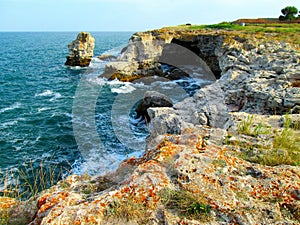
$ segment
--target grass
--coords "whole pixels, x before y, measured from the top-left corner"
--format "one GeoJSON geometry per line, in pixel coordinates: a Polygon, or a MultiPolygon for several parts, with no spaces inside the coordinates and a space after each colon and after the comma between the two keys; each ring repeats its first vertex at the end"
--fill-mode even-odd
{"type": "Polygon", "coordinates": [[[37,195],[41,191],[49,188],[54,185],[60,180],[63,175],[63,168],[57,165],[53,165],[49,162],[44,162],[40,163],[39,167],[35,168],[34,164],[31,160],[28,165],[26,165],[22,168],[16,170],[12,170],[8,172],[1,178],[0,177],[0,182],[3,186],[3,190],[0,190],[0,196],[14,198],[18,200],[26,200],[37,195]]]}
{"type": "Polygon", "coordinates": [[[243,134],[251,136],[256,137],[262,134],[269,134],[270,132],[270,131],[267,126],[261,123],[255,124],[253,120],[254,118],[254,116],[252,114],[250,117],[250,114],[247,118],[240,123],[239,122],[238,128],[238,132],[239,134],[243,134]]]}
{"type": "Polygon", "coordinates": [[[272,142],[271,147],[262,145],[264,143],[247,143],[240,141],[235,142],[237,143],[231,143],[243,150],[243,151],[240,155],[240,157],[248,161],[270,166],[285,165],[300,166],[300,134],[297,125],[293,127],[290,118],[286,114],[284,122],[284,127],[281,129],[275,129],[269,128],[262,124],[255,125],[253,121],[253,116],[249,116],[238,125],[238,133],[254,137],[258,137],[260,135],[268,135],[272,142]],[[260,152],[258,154],[253,152],[260,152]]]}
{"type": "MultiPolygon", "coordinates": [[[[161,190],[158,194],[160,201],[165,207],[167,209],[176,211],[180,217],[184,217],[190,219],[195,219],[201,221],[208,221],[210,217],[209,213],[210,213],[211,208],[206,202],[200,195],[196,195],[186,190],[181,189],[177,190],[172,190],[168,188],[161,190]]],[[[151,212],[151,207],[153,208],[153,204],[150,208],[146,203],[137,201],[133,196],[129,196],[124,199],[117,199],[112,203],[111,203],[106,212],[106,222],[114,221],[120,223],[127,224],[149,224],[150,220],[151,212]]]]}
{"type": "Polygon", "coordinates": [[[39,193],[44,190],[47,189],[58,183],[57,182],[61,179],[66,168],[56,165],[51,164],[51,158],[44,161],[36,168],[36,165],[31,161],[26,165],[21,168],[8,171],[0,177],[0,187],[3,187],[0,190],[0,225],[19,225],[28,224],[32,218],[35,212],[36,208],[36,204],[35,200],[39,193]],[[8,206],[7,200],[10,202],[8,206]]]}
{"type": "Polygon", "coordinates": [[[177,190],[172,190],[167,188],[160,191],[159,195],[161,199],[162,204],[165,205],[166,208],[170,210],[174,210],[178,212],[179,216],[188,218],[189,219],[195,219],[203,222],[209,220],[209,215],[211,208],[206,202],[204,198],[203,199],[200,195],[196,195],[186,190],[181,189],[177,190]]]}
{"type": "Polygon", "coordinates": [[[148,207],[144,204],[140,202],[138,202],[133,198],[129,196],[129,197],[124,200],[118,199],[112,203],[110,205],[106,212],[107,219],[108,221],[112,220],[115,222],[119,222],[118,224],[124,223],[125,222],[129,223],[132,222],[136,222],[139,224],[149,224],[150,220],[150,216],[151,214],[149,211],[148,207]]]}
{"type": "MultiPolygon", "coordinates": [[[[182,25],[171,27],[167,27],[164,29],[173,30],[182,30],[205,31],[222,30],[224,34],[228,34],[227,30],[233,35],[239,35],[241,38],[250,39],[250,40],[254,38],[259,39],[266,41],[271,41],[269,40],[276,41],[285,42],[289,43],[294,44],[299,48],[300,42],[299,36],[300,28],[300,24],[296,23],[281,23],[251,24],[249,23],[244,26],[237,24],[229,22],[220,22],[222,23],[207,25],[196,25],[188,26],[182,25]]],[[[229,41],[235,37],[229,35],[228,40],[229,41]]]]}
{"type": "Polygon", "coordinates": [[[207,29],[223,29],[239,31],[256,32],[299,32],[300,30],[300,24],[285,24],[277,23],[279,24],[274,23],[270,24],[246,24],[246,26],[243,26],[236,24],[228,22],[221,22],[223,23],[208,25],[199,25],[191,26],[188,28],[192,30],[207,29]]]}

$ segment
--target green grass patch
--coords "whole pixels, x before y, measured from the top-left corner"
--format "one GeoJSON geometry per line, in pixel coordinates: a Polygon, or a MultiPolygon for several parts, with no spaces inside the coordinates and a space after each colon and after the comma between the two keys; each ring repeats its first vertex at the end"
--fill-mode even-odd
{"type": "Polygon", "coordinates": [[[261,123],[255,124],[254,121],[254,117],[252,114],[250,117],[249,115],[246,119],[239,123],[238,128],[238,133],[251,136],[256,137],[263,134],[268,134],[270,133],[270,129],[265,125],[261,123]]]}
{"type": "Polygon", "coordinates": [[[280,32],[278,33],[285,32],[299,32],[300,30],[300,24],[285,24],[277,23],[279,24],[274,23],[270,24],[247,24],[244,26],[242,26],[238,24],[227,22],[222,22],[218,24],[206,25],[194,25],[189,27],[189,29],[193,30],[208,29],[219,29],[234,30],[238,31],[257,32],[280,32]]]}
{"type": "Polygon", "coordinates": [[[239,147],[242,151],[239,156],[245,160],[269,166],[285,165],[300,166],[300,133],[297,126],[293,125],[290,119],[287,114],[284,121],[284,128],[280,129],[276,129],[270,128],[260,123],[256,126],[253,121],[254,116],[249,116],[238,125],[238,133],[257,138],[260,135],[268,135],[269,139],[271,139],[271,146],[264,146],[262,141],[257,139],[257,143],[237,141],[231,143],[227,141],[227,144],[232,145],[239,147]]]}

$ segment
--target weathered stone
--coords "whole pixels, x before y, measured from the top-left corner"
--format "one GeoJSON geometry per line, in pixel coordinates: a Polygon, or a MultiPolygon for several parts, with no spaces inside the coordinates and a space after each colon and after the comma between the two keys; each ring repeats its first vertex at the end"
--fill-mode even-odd
{"type": "Polygon", "coordinates": [[[67,58],[65,65],[72,66],[76,66],[85,67],[89,66],[90,63],[94,53],[93,53],[95,42],[94,38],[92,36],[89,32],[80,32],[77,37],[77,39],[70,43],[68,46],[70,52],[67,58]]]}
{"type": "MultiPolygon", "coordinates": [[[[200,52],[215,71],[219,71],[221,78],[216,82],[202,88],[191,97],[187,98],[171,107],[151,108],[146,109],[151,120],[149,127],[150,134],[147,140],[147,150],[141,158],[130,158],[124,161],[116,171],[101,178],[94,178],[83,176],[70,176],[39,196],[37,202],[37,211],[31,225],[79,224],[233,224],[298,224],[300,207],[299,197],[300,183],[300,169],[297,163],[292,166],[285,163],[266,166],[264,156],[276,156],[285,160],[290,159],[281,148],[274,149],[276,136],[282,134],[288,123],[292,127],[295,137],[299,137],[299,115],[279,115],[290,111],[299,113],[299,87],[298,83],[299,65],[299,52],[290,45],[274,41],[263,43],[252,38],[241,37],[235,32],[210,31],[209,35],[200,33],[205,31],[172,31],[162,30],[135,34],[130,41],[130,46],[123,51],[121,58],[130,62],[119,62],[108,65],[107,70],[113,74],[120,73],[124,80],[133,75],[147,76],[148,69],[157,63],[156,59],[163,52],[160,45],[154,46],[153,40],[158,39],[168,44],[175,38],[195,52],[200,52]],[[161,201],[160,191],[165,189],[188,192],[211,209],[207,214],[208,221],[180,217],[180,209],[169,210],[161,201]],[[143,210],[143,217],[149,219],[148,223],[136,217],[127,218],[114,218],[116,212],[123,204],[125,217],[129,215],[130,206],[134,205],[136,210],[143,210]],[[243,124],[251,130],[250,134],[242,130],[243,124]]],[[[300,157],[295,147],[294,156],[300,157]]]]}
{"type": "Polygon", "coordinates": [[[147,91],[144,96],[143,98],[137,107],[137,109],[135,110],[137,114],[137,118],[141,117],[146,119],[149,123],[150,119],[150,118],[147,112],[147,109],[151,107],[172,107],[173,105],[173,103],[171,99],[167,96],[155,91],[147,91]]]}

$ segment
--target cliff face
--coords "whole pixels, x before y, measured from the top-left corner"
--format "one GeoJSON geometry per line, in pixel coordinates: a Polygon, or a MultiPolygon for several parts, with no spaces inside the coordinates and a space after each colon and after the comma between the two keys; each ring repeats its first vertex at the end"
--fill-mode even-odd
{"type": "MultiPolygon", "coordinates": [[[[278,41],[270,33],[268,38],[229,31],[199,31],[162,29],[133,35],[117,62],[108,63],[104,76],[112,79],[117,78],[126,81],[131,81],[154,75],[166,78],[174,71],[163,72],[161,62],[177,66],[193,79],[202,78],[198,73],[205,73],[211,84],[204,86],[192,96],[170,107],[147,109],[151,120],[149,127],[150,131],[144,156],[140,158],[131,158],[123,162],[116,172],[103,177],[71,176],[38,196],[37,207],[31,209],[36,213],[31,224],[185,224],[299,224],[300,220],[300,144],[299,133],[300,81],[299,50],[291,44],[278,41]]],[[[8,208],[13,212],[24,203],[13,202],[8,208]]]]}
{"type": "Polygon", "coordinates": [[[194,64],[192,60],[202,60],[204,64],[202,70],[206,65],[213,74],[213,78],[220,79],[217,83],[224,92],[225,102],[230,111],[243,111],[255,113],[272,114],[284,114],[290,111],[297,113],[299,110],[299,72],[300,68],[299,63],[300,53],[290,44],[272,40],[272,34],[268,34],[270,40],[259,37],[249,37],[246,35],[233,32],[217,31],[170,31],[163,29],[133,35],[117,62],[109,63],[106,68],[105,76],[113,79],[118,78],[125,81],[131,81],[148,76],[156,75],[168,78],[161,68],[161,63],[175,65],[185,72],[185,68],[194,64]],[[182,46],[192,53],[183,52],[180,47],[175,46],[182,46]],[[190,56],[193,53],[196,55],[190,56]]]}

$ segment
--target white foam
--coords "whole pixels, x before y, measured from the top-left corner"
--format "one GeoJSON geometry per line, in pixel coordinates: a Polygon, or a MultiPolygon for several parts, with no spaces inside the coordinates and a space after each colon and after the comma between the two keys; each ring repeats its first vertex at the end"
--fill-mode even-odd
{"type": "Polygon", "coordinates": [[[73,115],[69,113],[64,113],[64,115],[70,118],[73,118],[73,115]]]}
{"type": "Polygon", "coordinates": [[[90,78],[86,79],[87,81],[98,85],[102,85],[100,86],[107,84],[107,80],[103,78],[99,78],[97,77],[95,78],[90,78]]]}
{"type": "Polygon", "coordinates": [[[44,107],[42,108],[38,108],[38,112],[46,111],[51,109],[52,108],[44,107]]]}
{"type": "Polygon", "coordinates": [[[51,101],[51,102],[56,100],[57,99],[61,97],[61,94],[57,92],[54,92],[50,90],[46,90],[41,93],[35,94],[35,97],[49,97],[53,96],[52,97],[49,101],[51,101]]]}
{"type": "Polygon", "coordinates": [[[17,102],[12,105],[8,107],[0,109],[0,113],[4,113],[4,112],[19,108],[20,108],[21,104],[18,102],[17,102]]]}
{"type": "Polygon", "coordinates": [[[44,92],[37,94],[35,94],[35,97],[44,96],[52,96],[53,94],[54,93],[50,90],[45,90],[44,92]]]}
{"type": "Polygon", "coordinates": [[[16,120],[12,121],[6,122],[2,124],[2,127],[6,128],[12,126],[16,125],[18,122],[19,121],[16,120]]]}
{"type": "MultiPolygon", "coordinates": [[[[94,69],[104,69],[106,64],[108,63],[104,61],[103,61],[98,58],[92,58],[92,60],[88,68],[91,69],[91,68],[94,69]]],[[[98,72],[97,74],[99,75],[98,72]]]]}
{"type": "Polygon", "coordinates": [[[57,99],[61,97],[61,94],[59,93],[54,93],[54,97],[49,100],[50,102],[51,100],[51,102],[56,100],[57,99]]]}
{"type": "Polygon", "coordinates": [[[87,67],[73,66],[65,66],[72,70],[86,70],[87,68],[87,67]]]}
{"type": "Polygon", "coordinates": [[[39,141],[40,137],[39,135],[35,140],[31,141],[31,145],[33,145],[37,143],[39,141]]]}
{"type": "Polygon", "coordinates": [[[14,120],[2,123],[1,126],[1,128],[5,128],[13,126],[17,124],[18,124],[19,121],[24,121],[27,119],[23,118],[16,118],[18,119],[14,120]]]}
{"type": "Polygon", "coordinates": [[[129,93],[134,91],[135,89],[136,91],[136,88],[128,84],[126,84],[123,86],[115,88],[111,88],[111,91],[114,93],[120,93],[118,94],[123,93],[129,93]]]}

